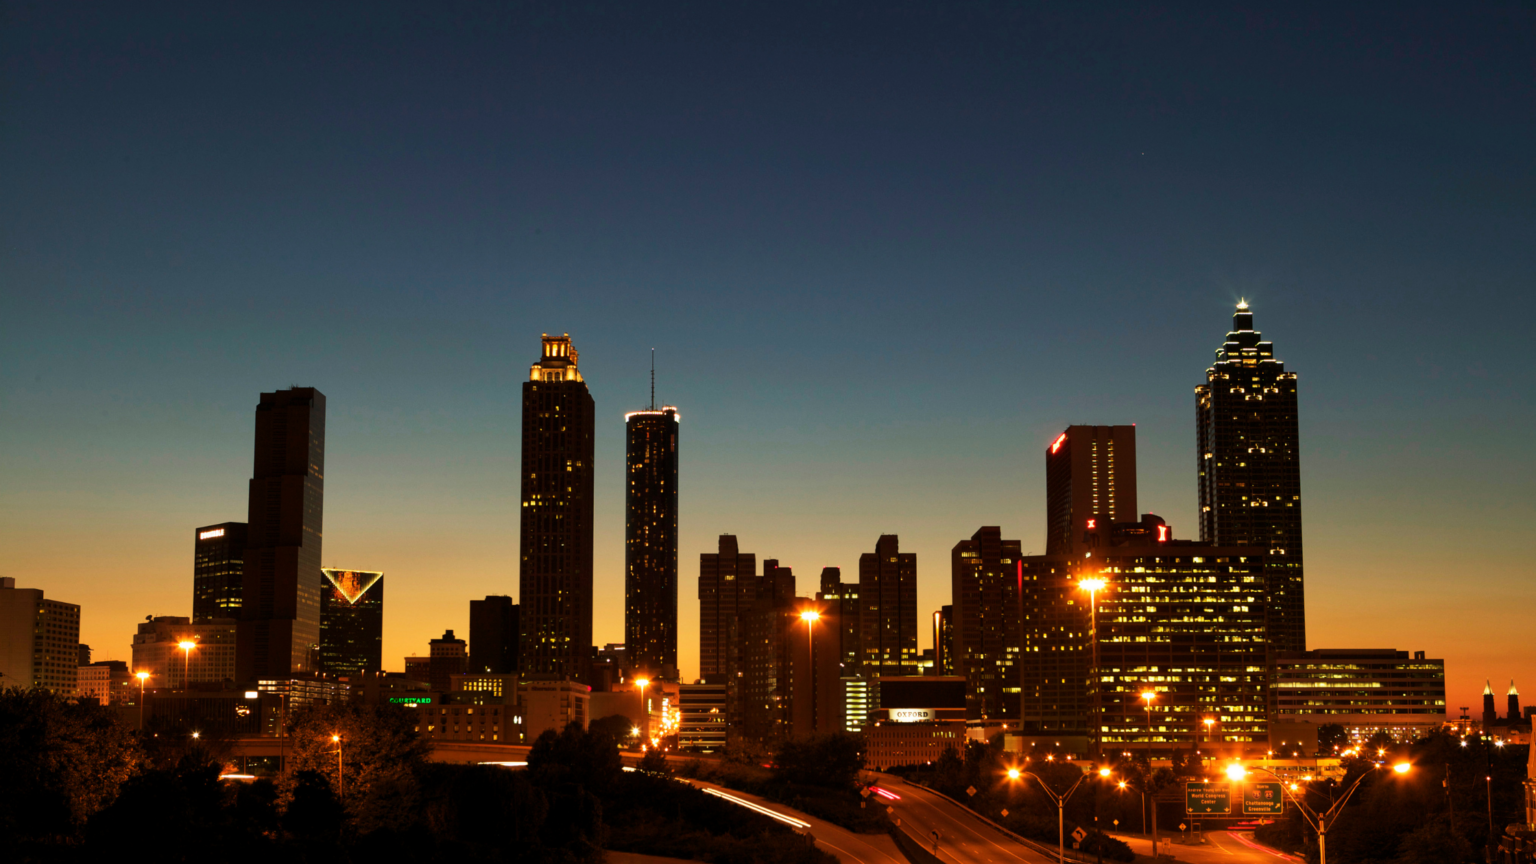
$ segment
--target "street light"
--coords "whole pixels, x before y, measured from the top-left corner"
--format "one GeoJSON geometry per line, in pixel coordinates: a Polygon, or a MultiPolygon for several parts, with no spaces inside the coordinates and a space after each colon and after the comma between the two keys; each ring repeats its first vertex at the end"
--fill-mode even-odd
{"type": "Polygon", "coordinates": [[[645,678],[638,678],[634,681],[640,690],[641,711],[643,719],[642,742],[642,749],[645,749],[645,745],[649,742],[649,713],[645,698],[645,689],[650,683],[649,679],[645,678]]]}
{"type": "Polygon", "coordinates": [[[139,726],[141,733],[144,727],[144,711],[145,689],[145,683],[150,676],[150,673],[146,671],[140,671],[135,674],[139,681],[141,689],[141,696],[139,704],[140,709],[139,726]]]}
{"type": "Polygon", "coordinates": [[[344,798],[344,784],[342,754],[341,737],[337,734],[333,733],[331,737],[332,742],[337,745],[338,767],[338,800],[344,798]]]}
{"type": "Polygon", "coordinates": [[[819,611],[809,608],[802,611],[799,616],[801,620],[805,622],[807,630],[807,644],[808,648],[807,659],[807,681],[810,697],[811,713],[811,724],[813,731],[816,727],[816,695],[813,626],[821,617],[819,611]]]}
{"type": "Polygon", "coordinates": [[[184,651],[184,691],[189,689],[189,673],[190,651],[197,647],[197,642],[190,640],[183,640],[178,643],[177,647],[184,651]]]}
{"type": "Polygon", "coordinates": [[[1068,790],[1065,794],[1059,796],[1047,785],[1043,779],[1033,773],[1010,767],[1007,771],[1007,777],[1015,781],[1024,776],[1033,777],[1050,798],[1058,807],[1058,864],[1064,864],[1064,805],[1082,782],[1094,775],[1085,772],[1068,790]]]}
{"type": "MultiPolygon", "coordinates": [[[[1282,782],[1282,790],[1287,792],[1308,823],[1318,833],[1319,849],[1319,864],[1327,864],[1326,853],[1326,833],[1336,821],[1343,807],[1358,788],[1364,779],[1382,765],[1377,765],[1372,769],[1361,774],[1340,799],[1332,804],[1328,810],[1320,814],[1313,810],[1306,804],[1304,799],[1294,794],[1295,784],[1287,787],[1283,779],[1269,769],[1256,766],[1251,770],[1261,771],[1282,782]]],[[[1227,770],[1228,776],[1235,780],[1240,780],[1246,776],[1247,770],[1239,763],[1234,762],[1227,770]]],[[[1400,762],[1393,765],[1391,770],[1398,775],[1406,775],[1413,768],[1410,762],[1400,762]]]]}
{"type": "Polygon", "coordinates": [[[1079,580],[1078,587],[1090,593],[1090,639],[1092,656],[1091,667],[1093,677],[1092,706],[1093,729],[1091,739],[1093,743],[1094,754],[1098,755],[1101,749],[1102,717],[1100,692],[1102,684],[1098,658],[1099,654],[1096,621],[1096,594],[1106,586],[1106,580],[1102,578],[1088,578],[1079,580]]]}
{"type": "Polygon", "coordinates": [[[1212,728],[1215,722],[1215,718],[1207,716],[1202,721],[1205,726],[1206,732],[1206,742],[1208,746],[1212,743],[1211,739],[1212,735],[1212,728]]]}

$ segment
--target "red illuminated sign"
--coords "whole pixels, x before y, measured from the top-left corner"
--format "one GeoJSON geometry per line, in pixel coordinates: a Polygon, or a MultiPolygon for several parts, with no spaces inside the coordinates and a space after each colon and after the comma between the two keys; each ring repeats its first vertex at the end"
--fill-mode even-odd
{"type": "Polygon", "coordinates": [[[1158,534],[1157,542],[1167,542],[1168,538],[1169,526],[1165,525],[1157,526],[1158,534]]]}
{"type": "Polygon", "coordinates": [[[1062,433],[1053,443],[1050,448],[1051,453],[1056,453],[1064,442],[1067,436],[1066,433],[1062,433]]]}
{"type": "Polygon", "coordinates": [[[1086,529],[1096,529],[1096,519],[1089,518],[1086,523],[1086,529]]]}

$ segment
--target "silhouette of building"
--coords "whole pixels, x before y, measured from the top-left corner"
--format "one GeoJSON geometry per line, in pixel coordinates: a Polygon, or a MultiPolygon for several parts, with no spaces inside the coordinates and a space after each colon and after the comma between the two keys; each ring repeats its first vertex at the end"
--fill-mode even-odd
{"type": "Polygon", "coordinates": [[[820,589],[816,597],[821,604],[822,614],[833,617],[837,622],[839,638],[840,665],[844,676],[856,674],[859,663],[860,614],[858,583],[842,583],[840,567],[826,567],[821,570],[820,589]]]}
{"type": "Polygon", "coordinates": [[[0,577],[0,688],[20,688],[43,687],[67,698],[77,687],[80,606],[46,599],[42,590],[17,588],[13,577],[0,577]]]}
{"type": "Polygon", "coordinates": [[[859,564],[860,642],[860,674],[871,677],[915,674],[917,667],[917,619],[916,596],[917,570],[916,553],[900,553],[898,535],[883,535],[878,539],[875,551],[861,555],[859,564]]]}
{"type": "Polygon", "coordinates": [[[933,674],[937,676],[955,676],[954,609],[954,605],[945,605],[934,613],[934,630],[935,660],[933,674]]]}
{"type": "Polygon", "coordinates": [[[1506,719],[1509,724],[1516,724],[1524,721],[1521,711],[1519,696],[1513,680],[1511,680],[1510,686],[1507,696],[1507,712],[1506,719]]]}
{"type": "Polygon", "coordinates": [[[578,369],[578,355],[568,335],[556,336],[542,336],[542,354],[523,386],[520,560],[520,660],[524,677],[585,680],[588,670],[592,640],[594,402],[578,369]]]}
{"type": "Polygon", "coordinates": [[[797,598],[789,611],[785,632],[789,685],[788,690],[789,702],[787,736],[794,739],[843,731],[844,722],[841,675],[842,665],[842,626],[837,614],[823,603],[807,598],[797,598]],[[816,617],[808,621],[806,613],[815,613],[816,617]]]}
{"type": "Polygon", "coordinates": [[[445,631],[444,636],[429,641],[429,662],[428,675],[430,688],[438,693],[451,691],[453,675],[464,675],[468,662],[468,655],[465,641],[456,637],[451,629],[445,631]]]}
{"type": "Polygon", "coordinates": [[[294,388],[261,395],[256,411],[253,475],[249,485],[249,504],[237,656],[236,680],[276,679],[319,669],[321,588],[323,580],[320,567],[322,532],[326,397],[314,388],[294,388]]]}
{"type": "Polygon", "coordinates": [[[1018,574],[1022,553],[1020,541],[1002,539],[1000,527],[985,526],[952,548],[953,662],[957,674],[966,681],[967,717],[976,720],[1016,720],[1019,716],[1021,630],[1019,617],[1018,574]]]}
{"type": "Polygon", "coordinates": [[[671,681],[677,680],[678,452],[679,413],[670,405],[657,410],[653,409],[626,413],[626,511],[625,642],[630,669],[671,681]]]}
{"type": "Polygon", "coordinates": [[[195,528],[194,555],[194,590],[192,616],[193,622],[204,622],[219,618],[239,618],[243,592],[244,562],[247,534],[247,523],[228,522],[195,528]]]}
{"type": "Polygon", "coordinates": [[[320,671],[327,674],[352,676],[362,672],[378,672],[382,670],[382,621],[384,606],[384,576],[383,572],[321,568],[325,581],[321,596],[321,626],[320,671]]]}
{"type": "Polygon", "coordinates": [[[1137,498],[1135,426],[1071,425],[1050,444],[1046,454],[1047,494],[1047,535],[1046,554],[1079,554],[1098,545],[1101,537],[1110,524],[1134,522],[1137,518],[1137,498]]]}
{"type": "Polygon", "coordinates": [[[751,605],[739,613],[738,631],[741,635],[740,663],[735,675],[740,681],[738,694],[727,693],[739,697],[736,703],[728,706],[728,732],[734,741],[739,736],[757,743],[771,745],[783,739],[789,733],[792,668],[788,641],[792,624],[799,619],[800,605],[795,595],[795,578],[791,568],[779,566],[777,559],[763,561],[763,575],[753,580],[756,590],[751,605]]]}
{"type": "Polygon", "coordinates": [[[518,644],[520,606],[512,602],[512,597],[501,595],[487,595],[484,600],[470,600],[469,660],[468,665],[472,673],[506,674],[519,672],[518,644]]]}
{"type": "Polygon", "coordinates": [[[735,535],[724,534],[719,536],[717,553],[701,553],[699,586],[700,616],[700,676],[705,683],[727,683],[739,666],[740,615],[750,609],[756,601],[756,556],[752,553],[740,553],[735,535]]]}
{"type": "Polygon", "coordinates": [[[1252,546],[1264,548],[1271,557],[1270,630],[1275,649],[1286,652],[1306,651],[1297,388],[1297,376],[1274,358],[1273,343],[1261,340],[1247,302],[1239,302],[1233,318],[1233,328],[1216,352],[1216,362],[1206,371],[1206,383],[1196,387],[1200,539],[1221,547],[1252,546]]]}

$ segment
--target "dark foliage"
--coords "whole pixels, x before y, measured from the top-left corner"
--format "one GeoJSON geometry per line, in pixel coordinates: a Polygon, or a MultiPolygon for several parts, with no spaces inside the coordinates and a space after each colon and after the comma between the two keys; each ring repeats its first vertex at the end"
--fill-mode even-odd
{"type": "Polygon", "coordinates": [[[853,790],[865,763],[862,736],[848,733],[834,733],[786,741],[777,750],[774,761],[776,778],[788,784],[822,787],[840,790],[853,790]]]}

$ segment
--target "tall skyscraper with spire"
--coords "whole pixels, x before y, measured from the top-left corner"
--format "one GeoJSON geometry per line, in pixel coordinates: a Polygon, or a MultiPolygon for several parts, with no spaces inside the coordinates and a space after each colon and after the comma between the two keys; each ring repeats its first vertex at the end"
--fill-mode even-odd
{"type": "Polygon", "coordinates": [[[294,388],[261,394],[256,411],[253,476],[250,482],[239,624],[237,628],[236,675],[241,682],[318,671],[321,636],[321,556],[326,397],[314,388],[294,388]]]}
{"type": "Polygon", "coordinates": [[[1220,547],[1253,546],[1269,550],[1270,644],[1277,651],[1298,652],[1306,650],[1297,388],[1297,376],[1275,358],[1272,342],[1262,341],[1247,302],[1237,304],[1233,324],[1206,375],[1206,383],[1196,388],[1200,538],[1220,547]]]}
{"type": "Polygon", "coordinates": [[[677,657],[678,497],[678,454],[679,412],[674,406],[655,407],[654,353],[650,408],[626,413],[625,656],[631,671],[678,681],[677,657]]]}
{"type": "Polygon", "coordinates": [[[594,402],[578,368],[578,355],[568,334],[557,336],[544,335],[541,358],[531,366],[529,381],[523,383],[520,545],[520,652],[523,675],[533,678],[587,680],[592,644],[594,402]]]}

